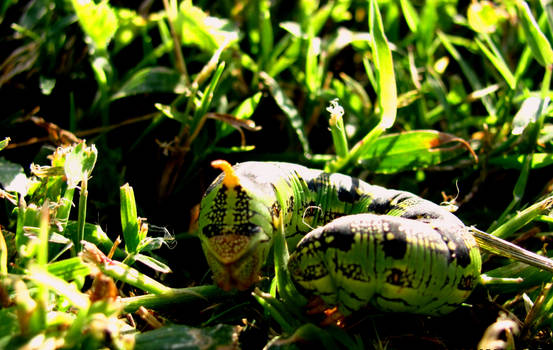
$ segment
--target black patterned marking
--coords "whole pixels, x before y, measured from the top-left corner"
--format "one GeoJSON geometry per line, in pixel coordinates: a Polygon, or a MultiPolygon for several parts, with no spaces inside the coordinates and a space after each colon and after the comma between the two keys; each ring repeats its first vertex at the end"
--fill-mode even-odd
{"type": "Polygon", "coordinates": [[[204,227],[202,231],[205,236],[209,238],[220,235],[230,234],[234,234],[249,237],[253,236],[260,232],[261,228],[255,224],[247,223],[242,224],[236,224],[229,227],[229,226],[222,224],[209,224],[204,227]]]}
{"type": "Polygon", "coordinates": [[[220,234],[222,226],[221,224],[209,224],[205,226],[202,231],[204,235],[208,238],[210,238],[212,237],[220,234]]]}
{"type": "Polygon", "coordinates": [[[346,278],[356,280],[358,281],[369,282],[371,277],[366,274],[364,274],[362,268],[360,264],[356,264],[352,263],[350,264],[343,264],[339,265],[339,269],[342,275],[344,275],[346,278]]]}
{"type": "Polygon", "coordinates": [[[287,203],[287,213],[290,214],[293,212],[295,203],[293,194],[291,195],[288,200],[287,203]]]}
{"type": "Polygon", "coordinates": [[[349,252],[355,243],[354,235],[349,231],[349,224],[345,227],[338,227],[331,231],[325,231],[325,233],[320,241],[321,246],[320,249],[324,251],[331,248],[337,249],[345,252],[349,252]]]}
{"type": "Polygon", "coordinates": [[[475,276],[469,275],[467,276],[463,276],[461,277],[457,286],[457,289],[467,291],[471,291],[474,289],[475,285],[475,280],[476,280],[475,276]]]}
{"type": "Polygon", "coordinates": [[[404,286],[405,284],[404,271],[400,270],[396,268],[392,268],[394,269],[391,269],[387,272],[386,283],[397,286],[404,286]]]}
{"type": "Polygon", "coordinates": [[[352,203],[354,203],[358,201],[361,197],[360,193],[359,192],[359,179],[353,178],[352,179],[352,185],[350,189],[347,189],[343,187],[339,187],[338,190],[338,199],[343,202],[352,203]]]}
{"type": "Polygon", "coordinates": [[[384,234],[384,239],[381,244],[382,244],[382,248],[386,256],[395,259],[403,259],[407,251],[407,238],[405,232],[401,231],[396,225],[395,230],[391,230],[391,234],[392,238],[388,237],[388,234],[384,234]]]}
{"type": "Polygon", "coordinates": [[[301,276],[301,280],[306,281],[310,281],[317,280],[324,277],[328,276],[328,272],[326,268],[323,263],[319,263],[317,264],[309,265],[302,270],[301,273],[295,273],[296,276],[301,276]]]}
{"type": "Polygon", "coordinates": [[[465,268],[472,263],[472,259],[470,255],[470,249],[465,242],[462,237],[463,232],[458,231],[463,229],[454,224],[452,225],[443,220],[437,220],[435,223],[435,230],[439,232],[443,241],[446,243],[449,251],[449,263],[455,261],[458,266],[465,268]],[[454,243],[453,247],[447,243],[454,243]]]}
{"type": "Polygon", "coordinates": [[[325,190],[330,180],[330,174],[322,172],[319,176],[308,180],[307,183],[308,188],[311,192],[318,193],[322,191],[323,190],[325,190]]]}
{"type": "Polygon", "coordinates": [[[213,201],[213,205],[208,212],[207,217],[211,223],[219,224],[223,222],[226,211],[227,193],[225,192],[229,189],[225,186],[222,186],[218,191],[213,201]]]}
{"type": "Polygon", "coordinates": [[[249,208],[249,202],[251,199],[246,192],[242,187],[238,185],[234,189],[236,193],[236,202],[235,207],[233,213],[234,218],[234,222],[242,224],[248,223],[252,213],[250,213],[249,208]]]}
{"type": "Polygon", "coordinates": [[[470,249],[463,243],[465,242],[459,242],[462,244],[457,244],[456,247],[455,251],[455,255],[457,263],[460,267],[465,268],[471,263],[470,249]]]}
{"type": "Polygon", "coordinates": [[[386,283],[397,286],[409,288],[413,288],[412,280],[411,279],[409,274],[402,270],[395,268],[393,268],[386,272],[387,274],[386,279],[386,283]]]}
{"type": "Polygon", "coordinates": [[[371,202],[368,206],[367,209],[367,213],[381,214],[385,214],[391,209],[390,202],[387,198],[380,198],[374,197],[371,202]]]}

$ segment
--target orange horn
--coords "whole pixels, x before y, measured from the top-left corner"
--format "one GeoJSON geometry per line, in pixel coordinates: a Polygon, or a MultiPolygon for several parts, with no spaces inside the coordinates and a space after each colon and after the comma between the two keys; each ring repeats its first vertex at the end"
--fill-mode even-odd
{"type": "Polygon", "coordinates": [[[228,188],[232,188],[239,185],[240,181],[234,170],[231,165],[227,161],[223,160],[215,160],[211,162],[211,166],[215,168],[219,169],[223,171],[225,175],[223,180],[223,184],[228,188]]]}

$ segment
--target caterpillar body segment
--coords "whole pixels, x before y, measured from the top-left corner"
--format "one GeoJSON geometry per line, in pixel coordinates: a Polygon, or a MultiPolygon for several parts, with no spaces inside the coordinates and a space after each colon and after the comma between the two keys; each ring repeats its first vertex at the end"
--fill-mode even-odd
{"type": "Polygon", "coordinates": [[[464,227],[441,220],[430,224],[406,218],[383,215],[359,214],[339,218],[307,234],[300,242],[290,257],[289,268],[292,278],[301,292],[307,296],[320,296],[328,306],[336,306],[345,315],[370,305],[382,311],[406,312],[433,315],[451,312],[470,295],[480,276],[481,258],[475,241],[464,227]],[[461,235],[464,245],[455,243],[461,235]]]}
{"type": "Polygon", "coordinates": [[[349,176],[307,168],[297,164],[274,162],[245,162],[232,167],[223,161],[213,164],[224,171],[207,190],[201,202],[199,222],[199,234],[204,252],[216,283],[225,290],[235,288],[243,291],[256,282],[272,245],[272,240],[282,221],[289,249],[293,250],[301,242],[291,257],[289,266],[295,283],[308,295],[321,296],[328,305],[337,305],[345,314],[370,304],[382,310],[415,312],[427,314],[445,313],[451,310],[469,295],[480,269],[480,255],[474,240],[460,220],[442,207],[408,192],[386,189],[349,176]]]}

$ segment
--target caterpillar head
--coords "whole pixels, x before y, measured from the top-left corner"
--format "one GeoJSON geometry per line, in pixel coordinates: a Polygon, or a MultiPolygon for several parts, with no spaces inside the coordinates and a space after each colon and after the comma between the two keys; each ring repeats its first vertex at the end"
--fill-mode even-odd
{"type": "Polygon", "coordinates": [[[239,290],[246,290],[258,280],[261,268],[265,260],[271,245],[272,229],[272,220],[270,206],[267,206],[266,196],[260,192],[258,184],[248,176],[241,173],[237,167],[233,167],[226,161],[216,160],[211,165],[224,171],[207,190],[200,207],[199,230],[203,250],[209,265],[213,273],[213,278],[220,288],[227,290],[235,288],[239,290]]]}

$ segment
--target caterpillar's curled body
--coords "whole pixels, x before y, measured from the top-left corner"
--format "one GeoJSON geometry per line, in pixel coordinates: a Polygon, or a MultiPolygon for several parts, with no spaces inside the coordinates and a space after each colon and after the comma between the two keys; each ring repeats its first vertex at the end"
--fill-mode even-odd
{"type": "Polygon", "coordinates": [[[455,216],[442,207],[408,192],[387,189],[341,174],[331,174],[290,163],[264,162],[245,162],[232,167],[224,161],[215,164],[224,171],[207,190],[201,203],[199,229],[203,249],[217,284],[224,289],[246,289],[256,282],[269,251],[278,228],[283,224],[289,249],[293,250],[288,266],[295,284],[307,296],[320,296],[328,306],[338,306],[343,315],[370,305],[384,311],[402,311],[427,314],[442,314],[452,311],[469,296],[480,275],[481,259],[477,244],[463,223],[455,216]]]}

